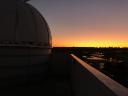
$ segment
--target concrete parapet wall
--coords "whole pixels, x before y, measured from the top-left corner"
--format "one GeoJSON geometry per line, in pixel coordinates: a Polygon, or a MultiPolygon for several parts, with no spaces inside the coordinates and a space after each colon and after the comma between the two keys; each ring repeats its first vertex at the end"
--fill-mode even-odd
{"type": "Polygon", "coordinates": [[[128,96],[128,89],[124,87],[118,83],[107,76],[100,72],[83,61],[74,55],[72,53],[71,57],[72,55],[72,61],[73,59],[72,66],[72,72],[71,70],[72,76],[72,86],[73,92],[75,96],[128,96]]]}

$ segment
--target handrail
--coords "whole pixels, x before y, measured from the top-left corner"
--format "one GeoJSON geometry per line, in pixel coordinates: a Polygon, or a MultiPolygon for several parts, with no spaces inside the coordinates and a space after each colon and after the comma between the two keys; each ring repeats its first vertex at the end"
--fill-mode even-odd
{"type": "Polygon", "coordinates": [[[111,92],[113,92],[118,96],[128,96],[128,89],[115,81],[109,77],[99,71],[88,64],[73,54],[70,55],[80,64],[85,68],[91,73],[107,87],[113,91],[111,92]]]}

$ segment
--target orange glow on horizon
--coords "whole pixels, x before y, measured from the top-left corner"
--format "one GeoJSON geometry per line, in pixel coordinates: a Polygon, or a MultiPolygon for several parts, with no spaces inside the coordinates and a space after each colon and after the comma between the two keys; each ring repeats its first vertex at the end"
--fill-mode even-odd
{"type": "Polygon", "coordinates": [[[76,30],[74,29],[66,31],[67,30],[60,31],[63,33],[55,34],[53,36],[53,47],[128,47],[128,31],[127,33],[128,28],[124,28],[124,29],[120,27],[112,28],[114,27],[110,28],[104,28],[103,26],[100,28],[94,28],[82,29],[81,27],[81,30],[76,30]]]}
{"type": "Polygon", "coordinates": [[[77,42],[56,42],[58,43],[53,42],[53,47],[122,47],[120,48],[124,47],[128,47],[128,42],[126,41],[89,41],[83,42],[85,41],[81,41],[77,42]]]}

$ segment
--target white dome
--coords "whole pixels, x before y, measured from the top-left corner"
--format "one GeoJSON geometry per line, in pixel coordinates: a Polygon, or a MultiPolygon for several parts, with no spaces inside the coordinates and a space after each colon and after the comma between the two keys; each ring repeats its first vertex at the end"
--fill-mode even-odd
{"type": "MultiPolygon", "coordinates": [[[[41,74],[39,73],[46,75],[49,67],[49,62],[51,51],[51,36],[50,31],[48,25],[45,20],[41,15],[35,8],[28,4],[23,1],[25,0],[2,0],[0,3],[0,13],[1,11],[0,20],[0,61],[1,73],[0,78],[4,78],[3,81],[0,82],[0,85],[4,83],[5,79],[9,82],[11,82],[11,80],[7,78],[16,78],[16,82],[21,82],[28,79],[25,78],[31,76],[34,74],[41,74]],[[18,78],[15,77],[18,76],[18,78]]],[[[6,82],[5,82],[6,85],[8,83],[6,82]]]]}
{"type": "Polygon", "coordinates": [[[3,2],[4,4],[5,2],[8,7],[3,6],[0,4],[2,8],[0,9],[3,14],[2,15],[0,19],[1,19],[0,25],[3,26],[0,29],[0,42],[4,43],[5,42],[15,43],[16,42],[18,44],[24,43],[29,45],[32,44],[34,45],[32,46],[38,46],[36,45],[43,46],[51,46],[50,42],[51,42],[50,30],[49,29],[48,25],[45,20],[41,15],[35,8],[30,5],[23,2],[21,2],[25,0],[9,0],[3,2]]]}

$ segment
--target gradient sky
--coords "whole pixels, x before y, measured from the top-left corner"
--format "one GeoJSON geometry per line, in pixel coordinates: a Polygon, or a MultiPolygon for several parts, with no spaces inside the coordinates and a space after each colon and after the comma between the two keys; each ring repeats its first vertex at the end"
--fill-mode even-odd
{"type": "Polygon", "coordinates": [[[43,15],[47,21],[50,27],[52,35],[53,46],[67,46],[96,47],[123,47],[128,47],[128,0],[31,0],[30,3],[38,9],[43,15]]]}

